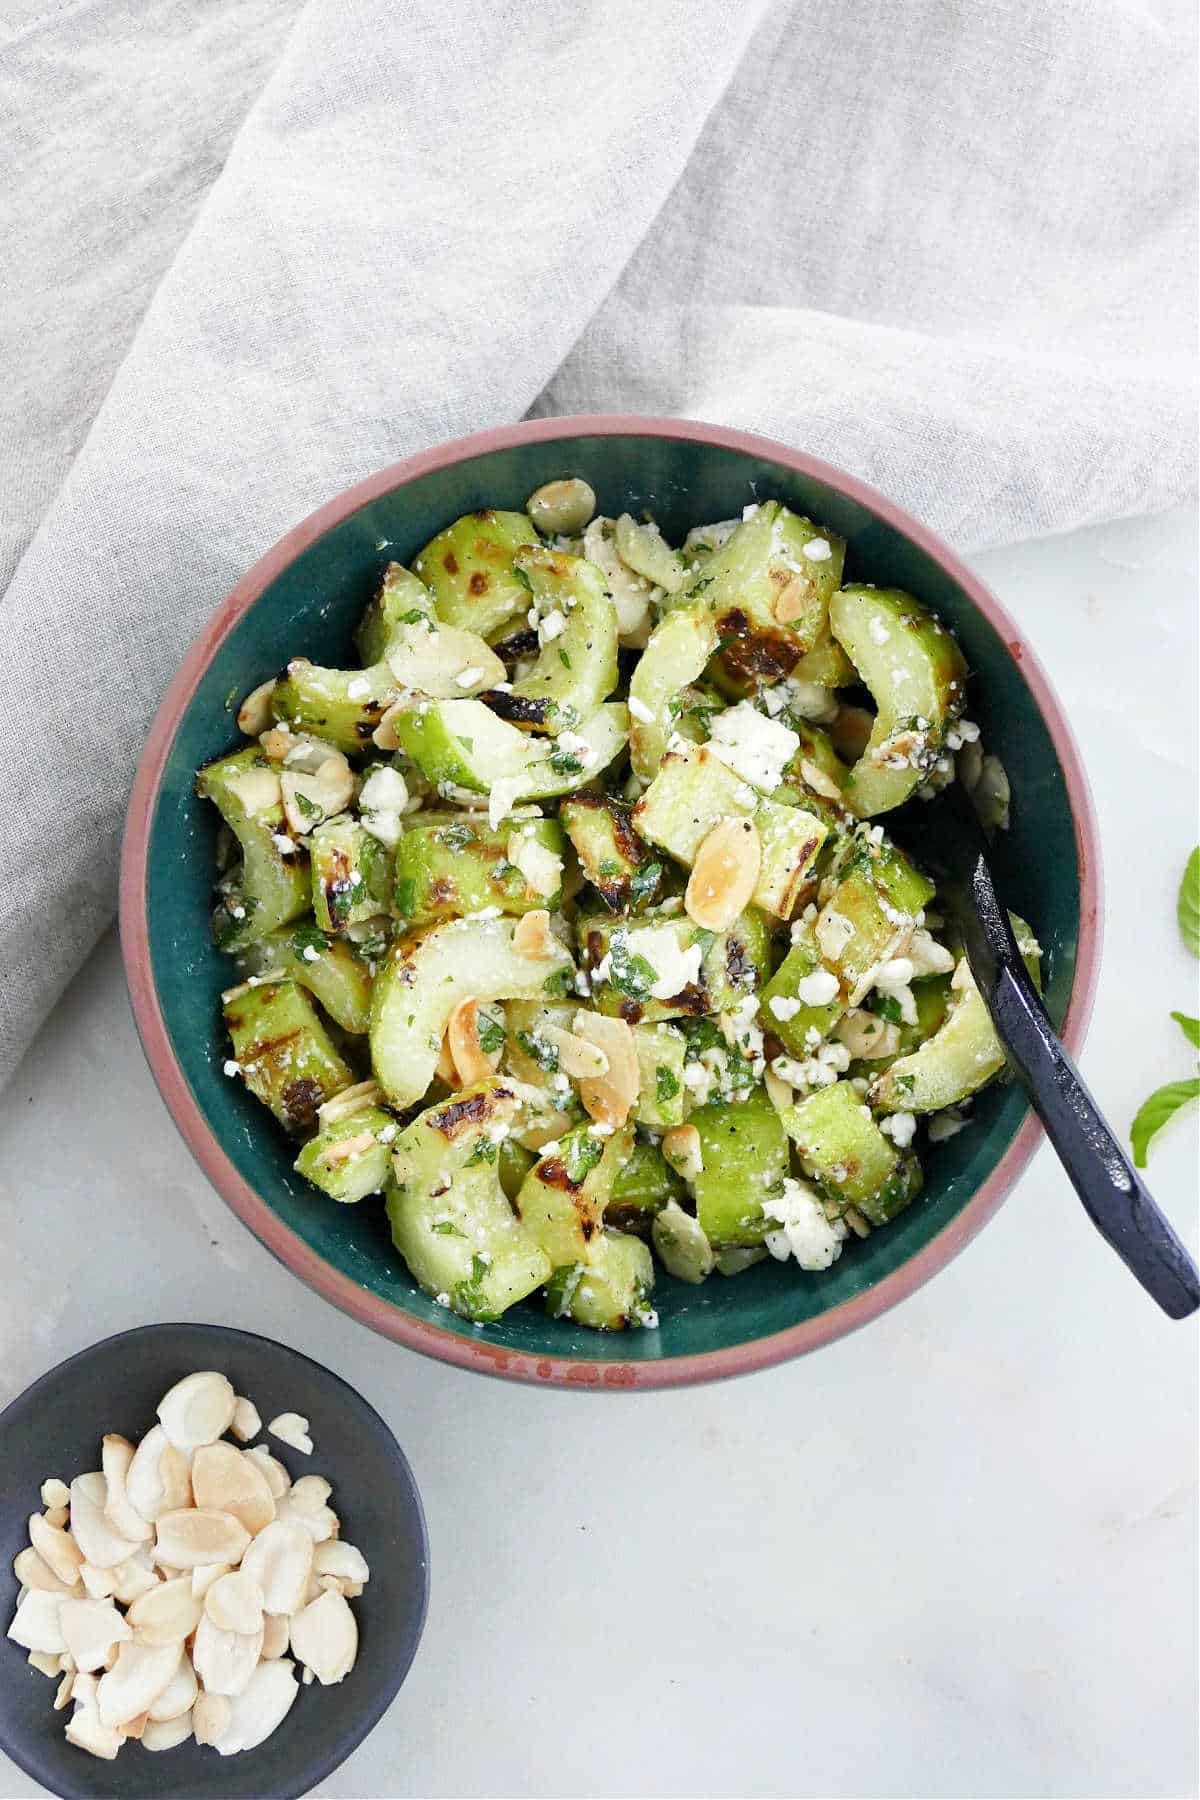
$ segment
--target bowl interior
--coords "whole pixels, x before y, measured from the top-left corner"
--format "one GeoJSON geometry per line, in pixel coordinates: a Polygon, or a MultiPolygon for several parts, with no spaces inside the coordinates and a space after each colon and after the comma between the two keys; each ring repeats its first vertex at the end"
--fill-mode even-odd
{"type": "Polygon", "coordinates": [[[256,1100],[224,1075],[218,994],[231,980],[229,962],[215,951],[207,929],[217,814],[193,795],[195,769],[239,741],[232,714],[240,697],[299,653],[323,665],[352,663],[351,633],[387,559],[409,560],[436,530],[464,512],[485,506],[520,509],[535,486],[563,473],[587,477],[605,514],[650,509],[675,541],[692,524],[738,515],[747,503],[775,498],[831,527],[848,539],[847,578],[908,588],[957,632],[973,671],[968,710],[1007,767],[1013,791],[1012,830],[995,848],[998,872],[1011,905],[1031,922],[1045,950],[1046,997],[1051,1016],[1060,1023],[1071,995],[1080,927],[1080,885],[1074,828],[1063,769],[1018,660],[940,562],[868,508],[812,475],[738,449],[662,436],[564,437],[497,449],[422,475],[366,503],[319,538],[277,575],[217,649],[174,736],[152,817],[146,893],[152,971],[164,1019],[181,1070],[208,1125],[243,1178],[315,1253],[393,1308],[470,1340],[483,1332],[494,1345],[531,1355],[594,1362],[649,1362],[728,1349],[794,1327],[862,1293],[896,1270],[948,1226],[995,1167],[1028,1110],[1018,1089],[998,1084],[977,1099],[969,1127],[926,1158],[926,1193],[896,1223],[849,1247],[831,1270],[811,1275],[768,1261],[731,1282],[714,1277],[697,1290],[659,1272],[659,1330],[604,1335],[549,1319],[530,1301],[484,1329],[458,1320],[420,1293],[391,1249],[381,1201],[339,1207],[308,1187],[291,1169],[292,1150],[256,1100]]]}
{"type": "Polygon", "coordinates": [[[65,1741],[66,1714],[51,1711],[56,1684],[26,1665],[25,1652],[11,1642],[0,1642],[0,1742],[15,1761],[54,1793],[74,1798],[177,1796],[217,1800],[305,1794],[343,1761],[376,1723],[404,1680],[421,1636],[428,1591],[427,1541],[421,1505],[410,1468],[383,1419],[338,1377],[299,1353],[268,1339],[222,1327],[159,1324],[120,1334],[83,1352],[41,1378],[0,1415],[0,1615],[6,1630],[17,1600],[11,1559],[28,1543],[27,1516],[39,1506],[39,1484],[51,1474],[66,1480],[99,1466],[100,1436],[114,1430],[136,1441],[154,1424],[157,1401],[176,1380],[200,1368],[218,1368],[257,1405],[264,1422],[289,1409],[308,1416],[315,1449],[311,1460],[263,1434],[261,1439],[294,1476],[322,1472],[331,1481],[345,1539],[363,1550],[372,1578],[353,1605],[360,1633],[359,1657],[340,1685],[302,1687],[284,1724],[257,1750],[229,1758],[189,1741],[170,1752],[152,1753],[128,1744],[113,1762],[97,1760],[65,1741]]]}

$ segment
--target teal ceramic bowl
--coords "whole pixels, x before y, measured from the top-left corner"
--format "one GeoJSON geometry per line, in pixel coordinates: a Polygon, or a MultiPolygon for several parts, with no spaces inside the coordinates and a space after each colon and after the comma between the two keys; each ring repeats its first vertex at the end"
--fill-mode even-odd
{"type": "Polygon", "coordinates": [[[956,631],[973,671],[969,710],[1006,764],[1013,792],[1012,829],[996,849],[1003,892],[1044,944],[1047,1004],[1069,1047],[1077,1052],[1091,1005],[1099,945],[1099,850],[1092,804],[1069,728],[1048,681],[1000,605],[934,535],[847,474],[775,442],[690,421],[591,416],[530,422],[452,442],[379,473],[322,508],[267,554],[221,605],[190,650],[156,717],[131,796],[122,865],[121,932],[134,1013],[153,1073],[183,1135],[217,1189],[258,1237],[308,1285],[387,1337],[462,1367],[517,1379],[587,1387],[652,1388],[747,1372],[808,1351],[876,1317],[938,1271],[990,1218],[1033,1153],[1041,1134],[1018,1087],[998,1084],[978,1097],[969,1127],[928,1157],[926,1191],[918,1203],[819,1275],[767,1261],[733,1281],[712,1279],[697,1290],[660,1276],[659,1329],[602,1335],[548,1319],[531,1301],[486,1328],[462,1322],[420,1293],[391,1249],[381,1202],[338,1207],[293,1174],[290,1145],[242,1085],[225,1079],[218,995],[230,973],[208,936],[216,813],[193,796],[196,767],[229,750],[238,738],[226,697],[245,694],[297,653],[333,666],[350,661],[351,631],[388,557],[407,561],[445,523],[483,505],[519,509],[536,486],[564,473],[587,477],[607,514],[651,508],[672,538],[694,523],[737,515],[748,502],[775,497],[844,535],[852,578],[908,588],[956,631]]]}

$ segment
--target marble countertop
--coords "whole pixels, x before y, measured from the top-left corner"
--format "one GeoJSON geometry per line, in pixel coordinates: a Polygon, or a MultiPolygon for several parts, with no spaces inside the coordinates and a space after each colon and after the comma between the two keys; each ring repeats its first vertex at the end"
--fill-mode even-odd
{"type": "MultiPolygon", "coordinates": [[[[958,1260],[913,1298],[858,1335],[791,1365],[709,1389],[631,1397],[536,1391],[460,1373],[385,1344],[309,1293],[240,1226],[192,1163],[155,1091],[133,1032],[115,941],[108,940],[72,988],[0,1103],[0,1405],[44,1370],[95,1339],[141,1322],[182,1318],[230,1323],[292,1341],[351,1381],[389,1420],[412,1461],[429,1516],[433,1580],[428,1630],[410,1678],[385,1720],[320,1791],[325,1796],[1182,1796],[1196,1791],[1196,1326],[1163,1319],[1093,1231],[1045,1149],[997,1217],[958,1260]]],[[[1107,935],[1099,998],[1082,1066],[1102,1105],[1123,1130],[1151,1087],[1189,1073],[1190,1054],[1168,1011],[1196,1011],[1196,968],[1176,939],[1173,896],[1196,833],[1196,527],[1183,510],[975,557],[1047,666],[1074,722],[1097,797],[1108,878],[1107,935]]],[[[1157,1194],[1195,1247],[1196,1113],[1157,1143],[1149,1170],[1157,1194]]],[[[43,1792],[0,1756],[0,1795],[43,1792]]]]}

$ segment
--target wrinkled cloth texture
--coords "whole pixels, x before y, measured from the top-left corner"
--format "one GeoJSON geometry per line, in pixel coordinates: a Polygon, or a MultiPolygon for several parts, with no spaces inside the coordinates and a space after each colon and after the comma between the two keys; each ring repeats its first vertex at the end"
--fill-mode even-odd
{"type": "Polygon", "coordinates": [[[132,773],[158,699],[195,631],[248,565],[300,517],[350,483],[424,445],[527,414],[619,410],[692,416],[768,432],[865,476],[965,550],[1167,506],[1193,492],[1195,124],[1192,8],[1130,0],[923,0],[881,8],[854,0],[541,0],[166,0],[150,9],[103,0],[13,0],[0,21],[0,211],[7,257],[0,292],[0,572],[7,634],[0,680],[0,784],[9,870],[0,901],[0,1079],[113,915],[119,830],[132,773]]]}

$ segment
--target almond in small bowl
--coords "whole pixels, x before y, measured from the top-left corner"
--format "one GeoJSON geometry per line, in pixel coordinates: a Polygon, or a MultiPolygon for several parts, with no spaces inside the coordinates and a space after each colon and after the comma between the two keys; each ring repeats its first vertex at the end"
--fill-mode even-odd
{"type": "Polygon", "coordinates": [[[284,1345],[226,1328],[168,1324],[132,1331],[92,1347],[43,1377],[0,1416],[7,1494],[17,1498],[0,1519],[0,1549],[15,1575],[0,1597],[7,1635],[0,1648],[0,1748],[42,1785],[63,1796],[137,1795],[161,1791],[206,1798],[305,1793],[324,1780],[370,1730],[402,1683],[420,1638],[427,1597],[427,1545],[420,1503],[407,1462],[379,1414],[334,1375],[284,1345]],[[303,1419],[307,1451],[265,1426],[291,1416],[303,1419]],[[244,1439],[240,1432],[256,1415],[261,1429],[244,1439]]]}

